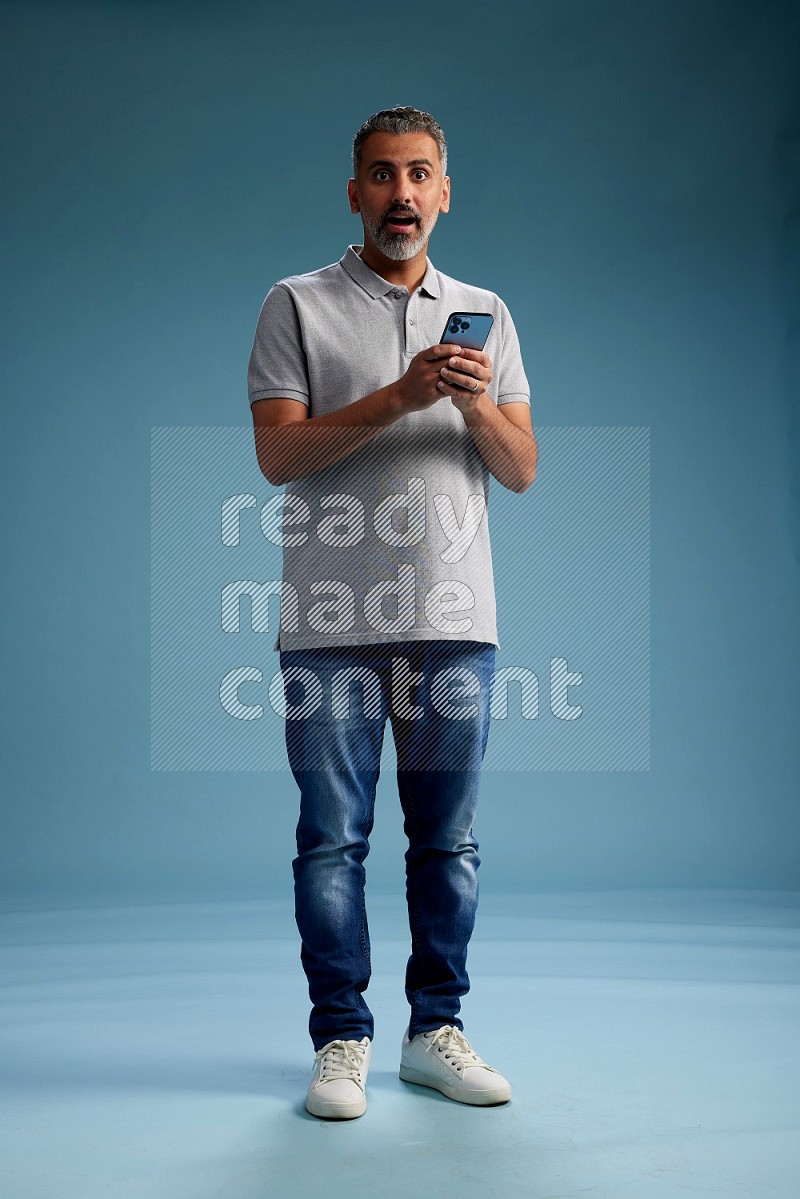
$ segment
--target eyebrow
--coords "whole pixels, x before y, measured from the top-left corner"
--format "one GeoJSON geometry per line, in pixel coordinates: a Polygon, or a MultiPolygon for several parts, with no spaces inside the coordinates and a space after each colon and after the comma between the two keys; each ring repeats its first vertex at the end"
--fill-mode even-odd
{"type": "MultiPolygon", "coordinates": [[[[391,167],[398,165],[389,160],[376,160],[369,164],[367,169],[370,170],[378,166],[391,167]]],[[[433,165],[427,158],[418,158],[407,162],[406,164],[399,164],[410,166],[427,165],[433,169],[433,165]]]]}

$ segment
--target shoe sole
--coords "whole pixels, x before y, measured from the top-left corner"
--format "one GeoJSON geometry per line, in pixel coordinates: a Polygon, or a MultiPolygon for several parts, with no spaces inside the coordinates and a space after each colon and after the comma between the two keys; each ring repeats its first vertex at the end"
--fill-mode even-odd
{"type": "Polygon", "coordinates": [[[366,1110],[366,1097],[362,1101],[345,1104],[332,1104],[328,1101],[319,1100],[315,1102],[314,1098],[308,1097],[306,1101],[306,1110],[311,1114],[317,1117],[335,1119],[350,1119],[362,1116],[366,1110]]]}
{"type": "Polygon", "coordinates": [[[495,1088],[494,1090],[474,1091],[470,1092],[458,1087],[453,1086],[442,1080],[435,1079],[411,1067],[400,1064],[399,1078],[404,1081],[438,1090],[447,1097],[455,1101],[478,1106],[490,1105],[508,1102],[511,1096],[511,1088],[507,1086],[495,1088]]]}

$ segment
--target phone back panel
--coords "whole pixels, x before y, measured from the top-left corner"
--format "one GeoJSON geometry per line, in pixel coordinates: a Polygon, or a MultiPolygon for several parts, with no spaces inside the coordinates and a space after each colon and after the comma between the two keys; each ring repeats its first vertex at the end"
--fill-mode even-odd
{"type": "Polygon", "coordinates": [[[448,320],[442,340],[442,344],[456,344],[464,348],[482,350],[486,343],[493,321],[493,315],[484,313],[466,313],[459,312],[451,314],[448,320]]]}

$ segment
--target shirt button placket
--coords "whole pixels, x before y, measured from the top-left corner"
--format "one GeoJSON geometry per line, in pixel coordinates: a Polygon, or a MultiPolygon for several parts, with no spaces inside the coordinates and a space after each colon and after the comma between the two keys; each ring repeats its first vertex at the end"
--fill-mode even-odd
{"type": "MultiPolygon", "coordinates": [[[[406,324],[406,315],[408,306],[407,304],[405,310],[402,311],[403,333],[403,349],[406,354],[408,350],[408,340],[406,324]]],[[[394,298],[398,300],[408,299],[407,292],[397,289],[392,293],[394,298]]]]}
{"type": "Polygon", "coordinates": [[[409,299],[406,311],[406,352],[412,354],[416,353],[416,340],[415,336],[416,322],[413,315],[416,311],[416,295],[412,295],[409,299]]]}

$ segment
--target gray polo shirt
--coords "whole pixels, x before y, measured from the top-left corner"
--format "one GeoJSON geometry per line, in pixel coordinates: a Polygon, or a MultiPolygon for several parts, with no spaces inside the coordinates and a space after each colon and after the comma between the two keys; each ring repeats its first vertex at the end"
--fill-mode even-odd
{"type": "MultiPolygon", "coordinates": [[[[281,595],[280,629],[274,650],[428,639],[486,641],[499,647],[488,519],[490,475],[458,410],[445,395],[424,411],[408,412],[341,461],[290,483],[268,501],[261,525],[272,541],[283,546],[283,580],[268,584],[281,595]]],[[[504,302],[493,292],[465,284],[435,269],[429,258],[423,282],[413,294],[376,274],[359,256],[362,246],[350,245],[338,263],[278,281],[266,295],[258,320],[248,371],[249,400],[289,397],[307,404],[310,418],[337,410],[401,378],[416,353],[440,342],[447,318],[454,311],[491,312],[495,319],[485,349],[493,363],[489,394],[496,404],[531,401],[513,320],[504,302]]]]}

